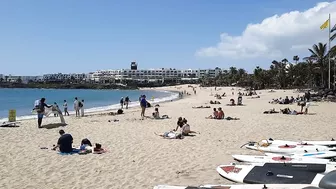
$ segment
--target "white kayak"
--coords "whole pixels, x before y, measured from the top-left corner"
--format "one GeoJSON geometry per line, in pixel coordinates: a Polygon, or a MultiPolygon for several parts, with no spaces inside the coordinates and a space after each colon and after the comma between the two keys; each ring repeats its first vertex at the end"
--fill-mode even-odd
{"type": "Polygon", "coordinates": [[[235,160],[243,162],[260,163],[284,163],[282,162],[289,163],[312,163],[325,164],[329,164],[336,165],[336,162],[333,162],[327,159],[321,159],[305,157],[297,157],[287,156],[279,154],[273,154],[269,153],[268,156],[264,156],[246,155],[232,155],[232,156],[235,160]]]}
{"type": "MultiPolygon", "coordinates": [[[[336,151],[322,151],[318,152],[304,153],[292,153],[286,154],[287,156],[298,157],[315,158],[327,159],[336,157],[336,151]]],[[[282,155],[281,154],[271,153],[265,153],[266,157],[267,156],[282,155]]]]}
{"type": "MultiPolygon", "coordinates": [[[[255,184],[306,184],[315,186],[319,186],[320,182],[325,175],[324,174],[316,173],[317,172],[302,171],[289,168],[288,169],[284,168],[257,166],[259,165],[219,165],[216,170],[222,176],[227,179],[238,183],[255,184]]],[[[335,183],[336,179],[336,171],[333,171],[327,174],[326,175],[329,179],[330,173],[335,183]]]]}
{"type": "Polygon", "coordinates": [[[164,185],[160,185],[154,186],[154,188],[152,189],[266,189],[264,188],[271,189],[303,189],[312,185],[300,184],[266,184],[268,185],[260,184],[241,184],[239,185],[213,185],[193,186],[176,186],[164,185]]]}
{"type": "Polygon", "coordinates": [[[288,154],[297,153],[309,153],[314,152],[325,151],[336,150],[336,148],[326,147],[328,146],[314,145],[306,145],[286,144],[282,144],[284,143],[279,144],[267,143],[260,142],[258,143],[252,143],[245,145],[244,146],[248,149],[255,150],[263,152],[280,153],[288,154]]]}

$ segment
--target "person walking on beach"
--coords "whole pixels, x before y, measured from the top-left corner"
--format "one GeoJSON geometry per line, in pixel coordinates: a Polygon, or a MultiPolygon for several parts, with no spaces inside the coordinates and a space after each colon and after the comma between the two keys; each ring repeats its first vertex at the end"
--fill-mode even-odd
{"type": "Polygon", "coordinates": [[[140,102],[141,110],[141,114],[142,120],[143,120],[145,116],[145,112],[147,105],[146,97],[147,96],[143,95],[140,102]]]}
{"type": "Polygon", "coordinates": [[[126,96],[125,99],[125,103],[126,109],[128,109],[128,105],[130,101],[128,96],[126,96]]]}
{"type": "Polygon", "coordinates": [[[120,103],[121,109],[123,109],[124,102],[124,98],[122,97],[121,96],[120,103]]]}
{"type": "Polygon", "coordinates": [[[77,97],[75,97],[74,105],[74,109],[76,113],[76,117],[79,117],[80,116],[79,109],[79,102],[77,97]]]}
{"type": "Polygon", "coordinates": [[[67,114],[69,117],[68,109],[68,105],[66,100],[64,100],[63,109],[64,107],[64,111],[65,115],[64,113],[65,117],[67,114]]]}
{"type": "Polygon", "coordinates": [[[84,102],[83,98],[81,102],[79,102],[80,113],[82,114],[80,114],[82,118],[83,116],[84,118],[84,102]]]}
{"type": "Polygon", "coordinates": [[[41,98],[41,99],[39,103],[37,111],[38,115],[38,128],[41,128],[43,116],[45,111],[45,107],[49,108],[53,107],[48,105],[45,102],[46,99],[45,98],[41,98]]]}

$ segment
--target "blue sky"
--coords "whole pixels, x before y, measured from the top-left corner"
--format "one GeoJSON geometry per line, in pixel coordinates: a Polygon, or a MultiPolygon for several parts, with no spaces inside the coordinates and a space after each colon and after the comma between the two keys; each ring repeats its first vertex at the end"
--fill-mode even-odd
{"type": "Polygon", "coordinates": [[[2,0],[0,4],[0,62],[1,66],[0,73],[18,75],[36,75],[59,72],[66,73],[94,71],[100,69],[111,69],[128,68],[131,61],[136,60],[141,68],[151,68],[172,67],[181,69],[188,68],[211,68],[218,67],[227,68],[231,66],[243,67],[250,71],[257,65],[268,66],[272,59],[253,59],[235,60],[219,57],[199,57],[194,55],[198,49],[215,45],[220,41],[219,36],[224,32],[234,36],[241,35],[248,23],[259,23],[267,17],[295,10],[301,11],[315,6],[318,1],[314,0],[260,0],[256,1],[248,0],[149,0],[101,0],[97,1],[87,0],[76,1],[62,0],[53,1],[39,0],[2,0]]]}

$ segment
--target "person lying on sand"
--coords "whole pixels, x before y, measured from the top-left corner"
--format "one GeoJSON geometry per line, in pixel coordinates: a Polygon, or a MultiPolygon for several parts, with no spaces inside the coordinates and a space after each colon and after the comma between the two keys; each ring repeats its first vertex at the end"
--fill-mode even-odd
{"type": "Polygon", "coordinates": [[[292,115],[296,115],[303,114],[303,112],[298,112],[295,110],[291,111],[289,108],[285,108],[285,109],[280,110],[283,114],[292,115]]]}
{"type": "Polygon", "coordinates": [[[168,131],[170,132],[166,132],[162,134],[153,133],[164,138],[165,139],[182,139],[184,138],[182,134],[178,134],[173,131],[168,131]]]}
{"type": "MultiPolygon", "coordinates": [[[[116,115],[123,114],[123,110],[122,109],[118,109],[117,112],[111,112],[107,113],[108,114],[107,115],[114,115],[112,116],[116,115]]],[[[102,114],[99,115],[106,115],[106,114],[106,113],[105,113],[102,114]]]]}
{"type": "Polygon", "coordinates": [[[210,100],[210,104],[222,104],[218,101],[214,101],[210,100]]]}
{"type": "Polygon", "coordinates": [[[188,124],[186,119],[182,119],[184,120],[182,121],[184,125],[182,127],[181,132],[183,136],[187,136],[192,133],[196,133],[201,134],[199,132],[193,131],[190,130],[190,125],[188,124]]]}
{"type": "Polygon", "coordinates": [[[273,109],[269,110],[270,111],[266,111],[262,112],[265,114],[269,114],[278,113],[280,112],[275,111],[274,107],[273,109]]]}
{"type": "Polygon", "coordinates": [[[216,109],[217,108],[213,108],[213,114],[205,118],[208,119],[216,119],[218,114],[218,113],[216,109]]]}
{"type": "Polygon", "coordinates": [[[209,106],[199,106],[195,107],[191,107],[196,109],[201,108],[212,108],[209,106]]]}
{"type": "Polygon", "coordinates": [[[250,97],[250,99],[256,99],[261,97],[259,95],[255,97],[250,97]]]}

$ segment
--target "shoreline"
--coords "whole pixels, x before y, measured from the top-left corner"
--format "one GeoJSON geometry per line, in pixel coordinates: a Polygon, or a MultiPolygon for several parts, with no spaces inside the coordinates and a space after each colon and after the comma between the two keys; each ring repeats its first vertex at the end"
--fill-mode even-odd
{"type": "MultiPolygon", "coordinates": [[[[165,103],[169,102],[173,100],[179,100],[178,93],[178,91],[169,90],[165,90],[148,88],[141,88],[138,90],[153,90],[165,93],[171,93],[170,96],[160,98],[152,100],[153,99],[148,99],[149,103],[153,104],[154,103],[165,103]]],[[[98,114],[107,113],[111,111],[120,109],[120,104],[118,103],[116,104],[112,104],[107,106],[93,107],[92,107],[85,109],[85,115],[89,116],[98,114]]],[[[19,121],[29,120],[36,119],[37,114],[31,114],[27,115],[17,116],[16,120],[19,121]]],[[[128,109],[132,109],[137,108],[138,104],[137,102],[131,102],[128,109]]],[[[0,122],[7,122],[9,117],[5,117],[1,118],[0,116],[0,122]]],[[[76,112],[72,111],[69,111],[70,116],[74,116],[76,112]]],[[[43,118],[47,119],[54,116],[51,115],[50,116],[43,118]]],[[[69,116],[64,116],[65,118],[69,116]]],[[[64,113],[63,110],[62,113],[64,113]]],[[[96,89],[91,89],[94,90],[96,89]]],[[[112,89],[107,89],[110,90],[112,89]]]]}

